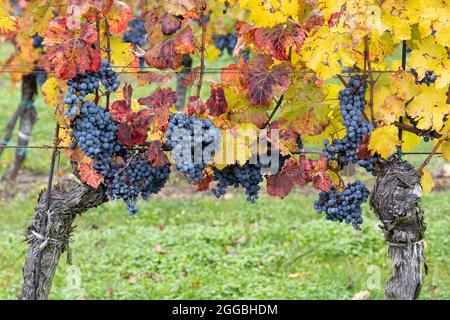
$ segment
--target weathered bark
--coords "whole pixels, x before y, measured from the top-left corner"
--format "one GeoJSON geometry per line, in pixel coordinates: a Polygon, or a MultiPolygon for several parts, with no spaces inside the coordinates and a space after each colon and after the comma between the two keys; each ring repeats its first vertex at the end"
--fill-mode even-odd
{"type": "Polygon", "coordinates": [[[183,84],[183,77],[191,72],[192,63],[192,59],[189,54],[185,54],[184,56],[183,54],[183,62],[182,64],[184,68],[177,77],[176,88],[176,93],[177,101],[175,105],[175,107],[177,111],[181,111],[185,106],[186,100],[186,94],[187,90],[185,86],[183,84]]]}
{"type": "Polygon", "coordinates": [[[413,166],[406,161],[394,157],[381,165],[381,172],[377,179],[371,198],[371,204],[376,214],[382,223],[381,228],[384,232],[385,238],[389,245],[389,253],[392,259],[392,274],[385,287],[385,299],[413,300],[419,296],[424,276],[425,263],[423,239],[426,226],[423,220],[423,211],[419,204],[422,195],[421,176],[413,166]]]}
{"type": "MultiPolygon", "coordinates": [[[[4,175],[3,180],[14,180],[17,176],[22,165],[26,157],[26,147],[31,137],[32,129],[37,120],[37,113],[32,102],[37,92],[37,87],[36,76],[33,74],[28,74],[23,77],[22,82],[22,92],[21,103],[8,124],[4,140],[5,145],[10,140],[19,115],[20,117],[20,126],[19,131],[18,146],[25,147],[16,149],[16,156],[13,165],[9,171],[4,175]]],[[[0,144],[0,156],[4,148],[0,144]]]]}
{"type": "Polygon", "coordinates": [[[65,180],[61,184],[57,185],[52,189],[50,201],[50,208],[47,212],[46,195],[46,190],[42,191],[39,197],[34,217],[31,224],[26,231],[26,236],[28,244],[28,249],[25,264],[23,270],[23,284],[19,299],[26,300],[44,300],[48,298],[56,268],[61,255],[67,247],[72,229],[72,224],[76,216],[107,201],[105,190],[101,187],[98,189],[94,189],[87,186],[71,180],[65,180]],[[46,221],[45,236],[43,237],[39,233],[41,221],[46,221]],[[41,262],[39,268],[37,263],[39,254],[41,255],[41,262]],[[43,215],[47,215],[47,219],[42,219],[43,215]],[[36,270],[40,270],[39,275],[36,275],[36,270]]]}

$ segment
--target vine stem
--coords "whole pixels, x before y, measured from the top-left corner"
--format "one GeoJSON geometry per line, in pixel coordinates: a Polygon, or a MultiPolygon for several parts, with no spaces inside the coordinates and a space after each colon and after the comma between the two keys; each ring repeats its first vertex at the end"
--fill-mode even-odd
{"type": "Polygon", "coordinates": [[[347,86],[347,82],[345,80],[342,76],[343,75],[337,74],[336,76],[342,83],[345,87],[347,86]]]}
{"type": "Polygon", "coordinates": [[[270,123],[276,113],[281,106],[282,103],[284,99],[284,95],[281,95],[279,99],[277,101],[276,105],[272,111],[269,117],[265,123],[264,122],[263,128],[266,128],[270,123]]]}
{"type": "Polygon", "coordinates": [[[431,160],[436,153],[439,148],[444,141],[445,140],[439,140],[435,146],[432,151],[425,160],[419,168],[418,170],[421,174],[422,173],[424,168],[428,165],[431,160]]]}
{"type": "MultiPolygon", "coordinates": [[[[47,188],[46,197],[45,204],[46,202],[46,212],[40,217],[39,232],[44,242],[46,238],[46,233],[48,218],[48,212],[50,208],[51,195],[53,180],[55,164],[57,156],[59,153],[58,145],[59,143],[59,135],[60,127],[58,122],[56,123],[53,144],[52,156],[50,166],[47,188]]],[[[37,300],[37,293],[40,281],[41,266],[42,258],[42,250],[37,254],[36,264],[34,270],[34,281],[33,300],[37,300]]]]}
{"type": "MultiPolygon", "coordinates": [[[[425,134],[428,132],[424,131],[423,131],[412,126],[408,125],[404,123],[398,122],[394,122],[394,125],[403,130],[406,131],[413,133],[420,136],[425,134]]],[[[442,135],[437,133],[435,133],[435,137],[439,139],[443,136],[442,135]]]]}
{"type": "MultiPolygon", "coordinates": [[[[406,69],[406,59],[407,49],[406,40],[403,40],[402,45],[402,68],[404,72],[406,69]]],[[[398,127],[398,137],[400,142],[402,142],[403,138],[403,129],[400,127],[398,127]]],[[[399,123],[402,124],[403,124],[403,118],[401,115],[399,118],[399,123]]],[[[401,153],[402,149],[402,144],[399,145],[398,149],[401,153]]]]}
{"type": "Polygon", "coordinates": [[[204,17],[206,9],[206,4],[205,4],[202,9],[200,16],[201,26],[202,30],[201,39],[201,48],[200,46],[201,54],[200,70],[199,79],[197,85],[197,92],[196,97],[200,98],[203,80],[205,68],[205,52],[206,32],[206,25],[204,19],[204,17]]]}
{"type": "MultiPolygon", "coordinates": [[[[105,30],[107,42],[107,46],[106,50],[107,54],[107,59],[110,65],[111,65],[111,44],[110,40],[111,40],[110,28],[108,18],[109,17],[105,16],[105,30]]],[[[108,91],[106,94],[106,110],[109,111],[110,101],[110,94],[108,91]]]]}
{"type": "MultiPolygon", "coordinates": [[[[99,54],[101,58],[101,36],[100,19],[99,15],[97,12],[96,19],[96,24],[97,38],[96,43],[97,49],[99,53],[99,54]]],[[[95,104],[98,104],[100,97],[98,88],[96,88],[95,95],[95,104]]]]}
{"type": "Polygon", "coordinates": [[[367,65],[369,78],[370,90],[370,99],[369,104],[371,121],[374,126],[376,127],[375,117],[374,112],[374,87],[375,81],[374,81],[372,69],[370,59],[369,45],[368,41],[368,37],[367,34],[364,38],[365,54],[365,58],[367,61],[367,65]]]}

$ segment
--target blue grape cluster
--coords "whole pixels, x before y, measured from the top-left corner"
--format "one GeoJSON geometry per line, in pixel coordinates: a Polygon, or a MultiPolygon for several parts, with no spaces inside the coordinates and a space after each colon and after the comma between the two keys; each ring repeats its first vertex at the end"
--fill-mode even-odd
{"type": "Polygon", "coordinates": [[[341,140],[337,139],[333,139],[331,143],[325,138],[324,154],[328,159],[337,160],[342,167],[351,162],[359,165],[376,176],[375,165],[378,161],[378,157],[371,157],[368,159],[362,159],[357,156],[360,145],[363,141],[374,129],[373,125],[364,118],[363,113],[365,106],[365,93],[367,86],[366,82],[358,75],[351,78],[347,85],[346,89],[340,91],[339,95],[340,109],[343,120],[343,124],[347,129],[346,136],[341,140]]]}
{"type": "Polygon", "coordinates": [[[71,134],[75,139],[71,146],[73,149],[77,144],[83,152],[90,158],[95,160],[94,169],[101,174],[104,175],[108,172],[113,156],[122,150],[122,145],[117,142],[116,129],[116,125],[111,116],[105,109],[91,102],[85,102],[81,108],[79,117],[75,120],[74,127],[71,134]]]}
{"type": "Polygon", "coordinates": [[[429,86],[437,80],[437,75],[432,71],[426,71],[424,76],[422,79],[418,79],[418,74],[415,69],[411,68],[410,71],[412,75],[416,78],[416,84],[425,84],[428,86],[429,86]]]}
{"type": "Polygon", "coordinates": [[[201,119],[193,116],[189,116],[181,114],[172,114],[170,117],[168,127],[166,134],[167,139],[166,146],[172,151],[173,159],[179,171],[186,175],[190,182],[197,182],[201,181],[203,177],[202,172],[206,167],[208,162],[212,160],[214,153],[218,151],[220,147],[221,137],[221,133],[219,129],[212,124],[210,120],[201,119]]]}
{"type": "Polygon", "coordinates": [[[338,191],[333,187],[326,192],[320,192],[319,196],[319,200],[315,202],[314,207],[320,213],[326,213],[326,220],[343,222],[344,220],[347,224],[351,224],[355,229],[359,230],[362,223],[363,222],[361,204],[367,201],[369,193],[368,189],[360,181],[356,181],[355,183],[347,185],[343,192],[338,191]]]}
{"type": "Polygon", "coordinates": [[[132,43],[130,44],[141,46],[141,47],[145,45],[147,41],[146,36],[146,32],[145,27],[144,20],[140,18],[136,18],[136,19],[131,20],[128,22],[129,30],[126,31],[123,36],[123,42],[126,43],[132,43]]]}
{"type": "Polygon", "coordinates": [[[216,35],[214,35],[214,43],[216,47],[216,48],[220,50],[222,54],[226,50],[231,56],[233,52],[233,51],[237,44],[237,36],[235,32],[232,33],[216,35]]]}
{"type": "Polygon", "coordinates": [[[79,105],[83,103],[86,96],[95,92],[99,87],[100,82],[102,83],[108,93],[111,93],[115,91],[119,88],[120,84],[117,73],[112,69],[108,61],[103,61],[100,71],[96,73],[87,71],[84,75],[79,74],[67,82],[68,90],[66,94],[64,102],[67,106],[66,115],[69,117],[73,117],[77,115],[79,110],[79,105]]]}
{"type": "Polygon", "coordinates": [[[226,194],[227,187],[233,186],[236,188],[241,187],[245,188],[247,199],[251,204],[255,203],[259,196],[258,195],[261,188],[259,185],[263,180],[262,167],[260,163],[252,164],[247,161],[244,165],[236,164],[227,166],[221,170],[214,168],[214,173],[213,180],[217,182],[217,187],[212,189],[213,194],[218,198],[226,194]]]}
{"type": "Polygon", "coordinates": [[[137,213],[138,209],[136,205],[139,194],[145,201],[153,194],[157,194],[164,186],[170,175],[170,164],[165,164],[156,168],[152,167],[148,160],[148,152],[135,154],[133,153],[128,153],[124,162],[112,163],[111,168],[107,173],[105,177],[105,183],[107,187],[107,191],[110,198],[115,199],[121,199],[126,203],[128,211],[132,215],[137,213]]]}
{"type": "Polygon", "coordinates": [[[33,41],[32,46],[35,48],[43,48],[43,44],[44,38],[38,34],[36,34],[32,36],[33,41]]]}

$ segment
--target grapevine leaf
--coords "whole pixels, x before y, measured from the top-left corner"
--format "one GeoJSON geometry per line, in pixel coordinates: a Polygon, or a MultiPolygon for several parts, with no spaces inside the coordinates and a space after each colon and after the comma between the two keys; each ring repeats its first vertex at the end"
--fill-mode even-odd
{"type": "Polygon", "coordinates": [[[290,79],[289,75],[291,68],[286,64],[279,64],[272,66],[273,61],[269,56],[259,55],[254,57],[242,65],[241,82],[242,86],[248,88],[247,97],[254,106],[268,106],[271,104],[275,94],[282,94],[287,90],[290,84],[290,79]]]}
{"type": "Polygon", "coordinates": [[[373,154],[377,153],[384,159],[386,159],[396,152],[397,148],[401,143],[398,137],[398,131],[397,127],[393,125],[377,127],[371,134],[368,146],[368,148],[373,154]]]}
{"type": "Polygon", "coordinates": [[[65,97],[66,85],[61,81],[60,81],[55,77],[49,77],[46,81],[41,87],[41,91],[44,97],[45,102],[49,108],[53,107],[56,105],[63,105],[63,101],[65,97]]]}
{"type": "Polygon", "coordinates": [[[228,119],[233,123],[243,124],[244,123],[250,123],[254,124],[257,128],[263,129],[269,117],[266,110],[261,108],[251,106],[249,107],[243,108],[235,111],[228,114],[228,119]]]}
{"type": "Polygon", "coordinates": [[[124,100],[118,100],[113,103],[110,107],[109,111],[114,121],[121,123],[126,122],[128,118],[132,111],[130,105],[124,100]]]}
{"type": "Polygon", "coordinates": [[[152,167],[156,168],[168,163],[169,163],[169,161],[167,157],[162,148],[162,145],[160,141],[152,141],[148,149],[148,159],[152,167]]]}
{"type": "Polygon", "coordinates": [[[150,124],[153,119],[153,113],[149,110],[142,110],[137,113],[130,113],[127,118],[127,121],[119,124],[117,127],[117,132],[120,142],[129,147],[136,145],[140,145],[144,143],[147,137],[150,124]]]}
{"type": "Polygon", "coordinates": [[[198,67],[194,67],[188,74],[184,75],[183,76],[183,86],[187,88],[195,85],[199,74],[199,69],[198,67]]]}
{"type": "Polygon", "coordinates": [[[238,33],[245,43],[254,43],[260,52],[267,54],[278,60],[286,61],[290,59],[287,53],[288,48],[294,47],[297,53],[299,52],[306,36],[306,31],[299,25],[295,23],[290,23],[286,25],[280,24],[270,28],[257,28],[249,25],[244,22],[240,22],[237,27],[238,33]]]}
{"type": "Polygon", "coordinates": [[[289,175],[284,173],[279,174],[267,177],[267,191],[269,195],[278,197],[282,199],[284,198],[292,191],[293,187],[293,183],[289,175]]]}
{"type": "Polygon", "coordinates": [[[44,35],[44,40],[43,45],[48,46],[46,57],[51,63],[52,68],[55,70],[58,77],[63,80],[67,80],[74,77],[78,73],[85,74],[87,71],[98,72],[101,66],[101,59],[99,51],[92,48],[92,44],[96,41],[97,34],[94,28],[89,24],[82,25],[80,30],[70,30],[67,26],[67,18],[63,17],[59,17],[51,21],[49,26],[44,35]]]}
{"type": "Polygon", "coordinates": [[[444,116],[450,113],[450,109],[447,103],[447,98],[446,94],[447,88],[436,89],[435,85],[433,84],[429,86],[425,85],[422,86],[422,93],[415,97],[413,101],[407,106],[407,114],[417,121],[417,128],[423,130],[433,129],[437,131],[441,130],[444,125],[444,116]]]}
{"type": "Polygon", "coordinates": [[[0,6],[0,34],[1,36],[10,34],[16,32],[18,27],[18,18],[13,16],[8,15],[0,6]]]}
{"type": "Polygon", "coordinates": [[[119,35],[123,32],[128,28],[128,21],[132,19],[133,15],[129,6],[125,3],[121,1],[114,0],[112,5],[108,13],[108,17],[109,29],[110,33],[115,36],[119,35]]]}
{"type": "Polygon", "coordinates": [[[169,88],[157,88],[153,93],[146,97],[138,99],[138,102],[142,105],[148,106],[151,111],[156,115],[166,115],[170,114],[170,107],[177,102],[176,92],[169,88]]]}
{"type": "Polygon", "coordinates": [[[223,114],[227,111],[228,106],[223,87],[213,84],[211,86],[211,94],[209,98],[206,102],[206,107],[209,111],[209,113],[213,116],[219,116],[223,114]]]}
{"type": "Polygon", "coordinates": [[[193,38],[191,27],[185,27],[173,35],[169,36],[163,36],[151,49],[147,51],[144,57],[145,60],[149,66],[159,69],[164,69],[168,68],[172,69],[176,69],[181,66],[183,59],[183,54],[192,53],[195,51],[195,44],[193,38]]]}
{"type": "Polygon", "coordinates": [[[431,192],[435,185],[432,175],[432,174],[430,170],[426,168],[424,168],[421,173],[421,184],[424,194],[427,194],[431,192]]]}
{"type": "Polygon", "coordinates": [[[325,192],[329,190],[333,184],[332,185],[332,180],[330,176],[327,172],[322,172],[315,174],[313,178],[313,185],[315,188],[325,192]]]}
{"type": "Polygon", "coordinates": [[[206,106],[204,102],[200,100],[201,99],[197,96],[192,96],[188,98],[188,101],[185,110],[183,111],[189,115],[201,115],[205,113],[206,111],[206,106]]]}
{"type": "Polygon", "coordinates": [[[74,162],[78,162],[79,163],[83,161],[86,157],[85,153],[84,153],[78,146],[73,149],[66,149],[66,154],[69,159],[74,162]]]}
{"type": "Polygon", "coordinates": [[[103,176],[98,173],[94,170],[93,165],[94,161],[90,161],[92,162],[84,162],[80,164],[79,168],[79,172],[81,181],[94,188],[98,188],[100,184],[103,180],[103,176]]]}
{"type": "Polygon", "coordinates": [[[165,83],[171,80],[172,79],[170,75],[160,74],[153,72],[149,71],[147,72],[138,74],[137,77],[139,80],[139,85],[145,85],[155,83],[165,83]]]}

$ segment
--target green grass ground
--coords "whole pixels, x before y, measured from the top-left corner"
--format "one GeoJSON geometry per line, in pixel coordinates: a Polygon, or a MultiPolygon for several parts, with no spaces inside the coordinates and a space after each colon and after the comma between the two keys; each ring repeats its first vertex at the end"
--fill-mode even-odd
{"type": "MultiPolygon", "coordinates": [[[[208,196],[193,196],[186,199],[160,198],[140,204],[141,212],[135,217],[128,217],[125,207],[121,202],[112,202],[88,212],[78,219],[71,246],[73,265],[68,265],[64,256],[57,271],[51,298],[94,299],[156,299],[160,298],[211,299],[227,298],[242,299],[349,299],[359,291],[368,290],[374,299],[383,298],[383,285],[390,271],[390,263],[386,246],[376,220],[369,208],[365,207],[365,222],[360,235],[347,225],[328,222],[314,212],[313,203],[316,196],[308,192],[296,192],[283,201],[264,197],[255,205],[247,204],[242,196],[235,196],[228,200],[219,201],[208,196]]],[[[0,202],[0,299],[15,299],[21,284],[21,270],[25,254],[22,232],[31,219],[38,191],[44,186],[50,158],[48,151],[30,149],[25,166],[25,175],[37,174],[36,182],[23,186],[1,186],[0,191],[15,187],[22,191],[6,202],[0,202]]],[[[423,200],[428,227],[426,238],[426,252],[429,269],[421,299],[448,299],[450,295],[448,232],[450,228],[449,213],[450,191],[426,195],[423,200]]],[[[36,103],[39,115],[31,143],[35,145],[51,143],[54,123],[51,113],[39,97],[36,103]]],[[[0,134],[19,101],[19,90],[9,90],[9,83],[4,76],[0,81],[0,134]]],[[[7,170],[14,156],[13,150],[7,150],[0,160],[0,175],[7,170]]],[[[423,157],[413,157],[412,161],[418,165],[423,161],[423,157]]],[[[432,162],[432,168],[438,168],[443,162],[438,160],[432,162]]],[[[142,88],[136,96],[145,95],[148,88],[142,88]]],[[[420,145],[419,150],[429,150],[431,145],[420,145]]]]}
{"type": "MultiPolygon", "coordinates": [[[[295,193],[283,201],[264,197],[255,205],[248,205],[240,195],[221,202],[209,197],[196,197],[188,200],[158,199],[140,204],[141,211],[136,217],[128,217],[125,207],[119,202],[109,203],[78,218],[71,246],[73,265],[68,265],[64,256],[59,266],[50,298],[55,299],[296,299],[349,299],[359,291],[368,290],[374,300],[383,298],[383,284],[390,270],[390,263],[385,244],[375,218],[369,209],[365,207],[365,222],[360,235],[347,225],[329,222],[312,210],[313,196],[295,193]]],[[[21,280],[21,269],[26,249],[21,233],[31,219],[35,194],[31,193],[0,205],[0,299],[14,299],[19,291],[21,280]]],[[[427,195],[423,201],[428,226],[426,238],[426,253],[429,269],[421,299],[448,299],[450,295],[448,231],[450,227],[449,210],[450,192],[427,195]]]]}

